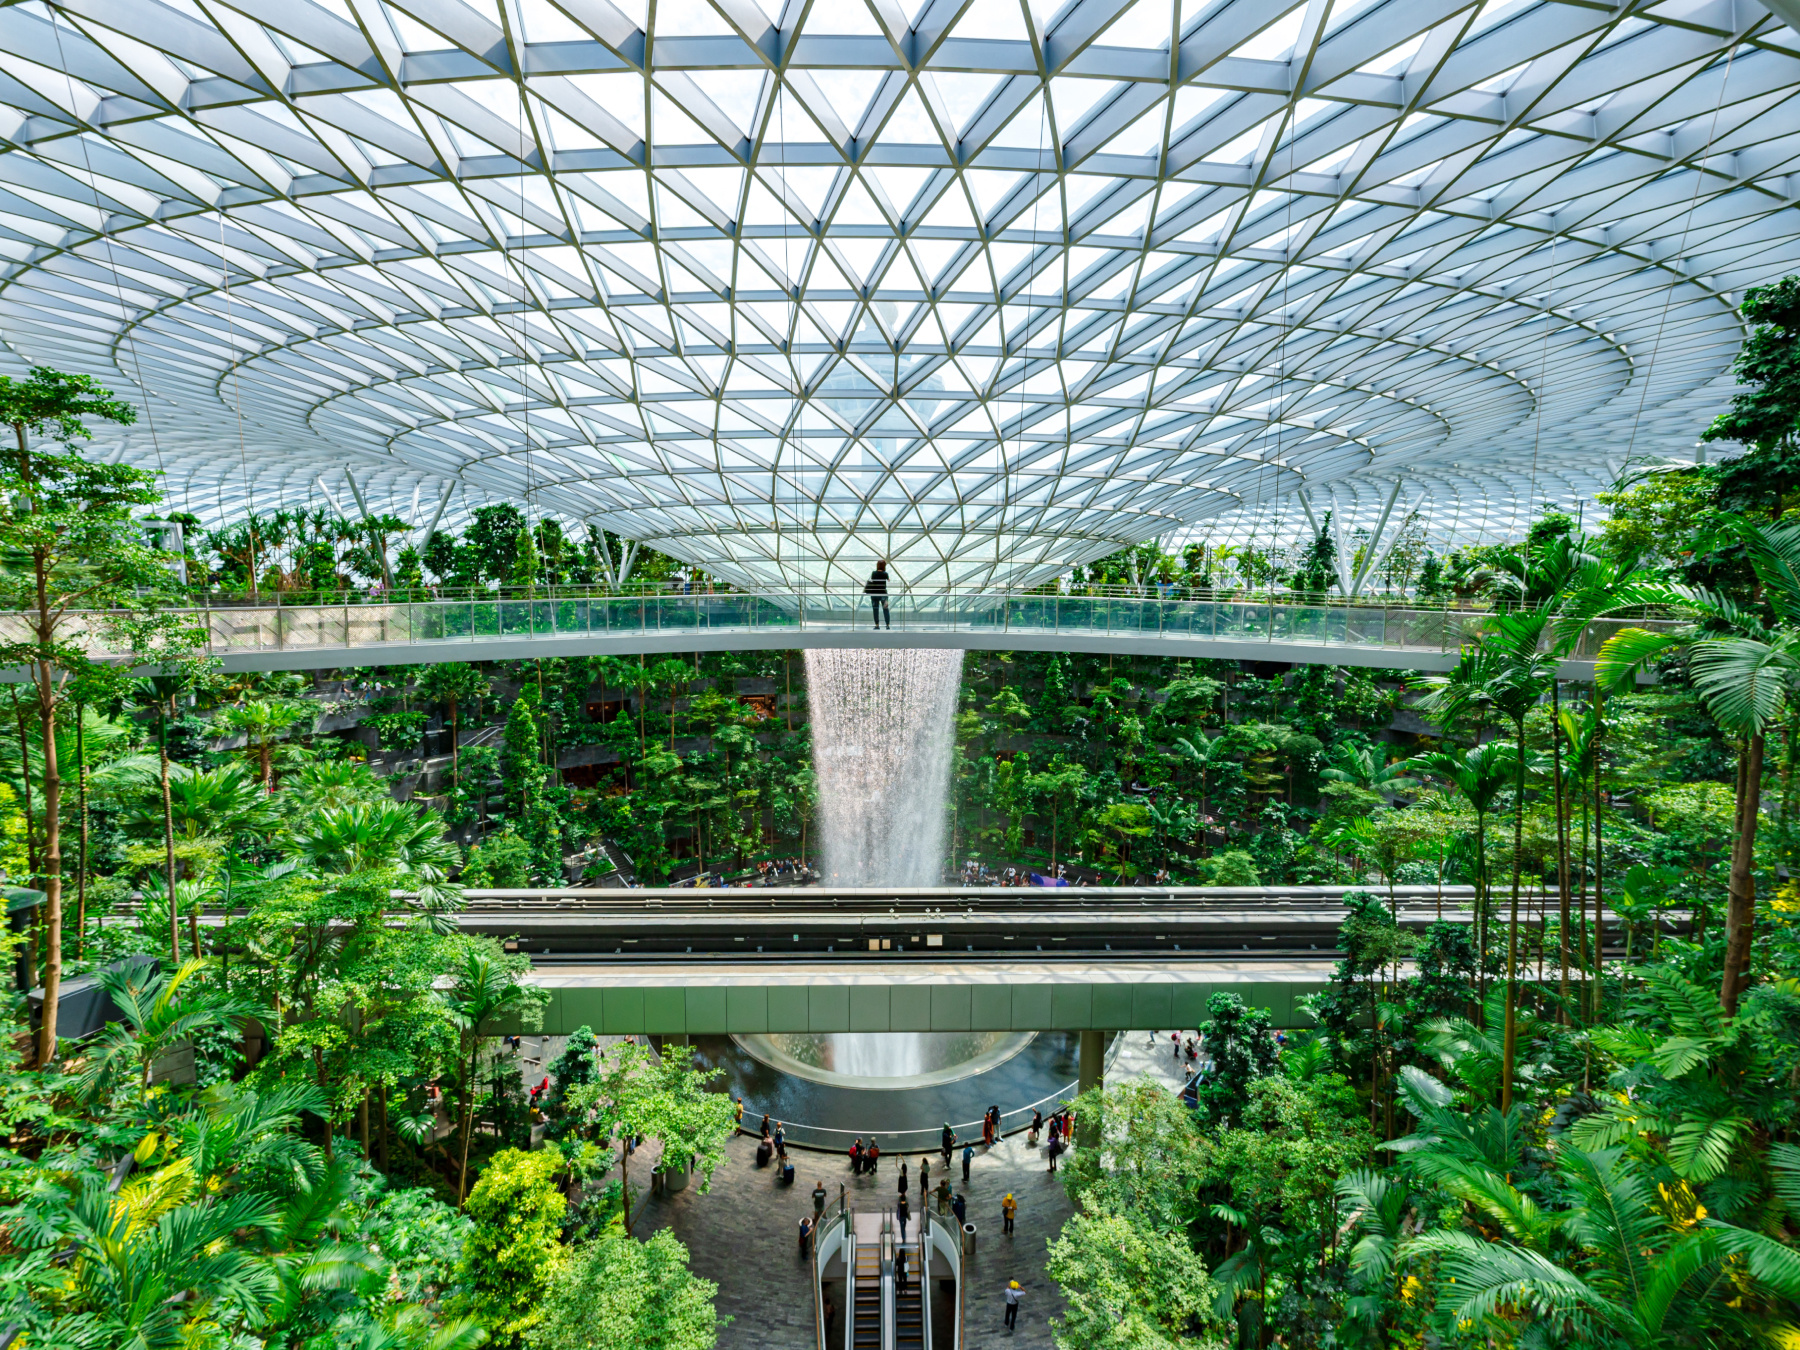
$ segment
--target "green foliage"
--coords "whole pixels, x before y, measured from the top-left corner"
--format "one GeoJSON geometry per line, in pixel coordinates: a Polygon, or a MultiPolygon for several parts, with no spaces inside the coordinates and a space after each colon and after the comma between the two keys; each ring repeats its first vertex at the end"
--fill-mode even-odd
{"type": "Polygon", "coordinates": [[[712,1350],[722,1323],[712,1304],[718,1286],[691,1273],[686,1247],[664,1228],[642,1243],[621,1234],[606,1234],[573,1250],[557,1270],[549,1289],[542,1319],[530,1332],[526,1343],[534,1350],[712,1350]]]}
{"type": "Polygon", "coordinates": [[[509,826],[487,837],[472,848],[460,879],[464,886],[481,889],[524,889],[531,885],[532,850],[509,826]]]}
{"type": "Polygon", "coordinates": [[[1205,1265],[1181,1232],[1158,1228],[1084,1201],[1084,1210],[1069,1220],[1059,1236],[1049,1243],[1048,1273],[1060,1285],[1069,1306],[1051,1325],[1057,1350],[1171,1350],[1188,1346],[1198,1350],[1224,1350],[1231,1345],[1211,1308],[1216,1295],[1205,1265]],[[1204,1330],[1194,1335],[1196,1322],[1204,1330]]]}
{"type": "Polygon", "coordinates": [[[496,1346],[518,1346],[547,1319],[546,1302],[566,1256],[559,1238],[567,1203],[556,1180],[566,1165],[559,1147],[549,1143],[534,1152],[506,1149],[493,1156],[467,1199],[467,1213],[474,1224],[466,1242],[460,1278],[466,1286],[466,1306],[490,1329],[496,1346]]]}
{"type": "Polygon", "coordinates": [[[1214,1065],[1201,1084],[1198,1095],[1202,1109],[1213,1122],[1232,1120],[1243,1108],[1251,1083],[1273,1071],[1278,1053],[1271,1026],[1271,1014],[1267,1008],[1248,1008],[1238,994],[1220,991],[1208,997],[1209,1020],[1200,1026],[1214,1065]]]}

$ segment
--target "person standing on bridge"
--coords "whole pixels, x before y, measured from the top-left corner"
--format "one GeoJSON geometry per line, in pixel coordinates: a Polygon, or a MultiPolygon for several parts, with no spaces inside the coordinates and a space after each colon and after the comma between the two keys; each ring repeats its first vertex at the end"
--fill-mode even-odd
{"type": "Polygon", "coordinates": [[[871,602],[875,628],[879,630],[883,627],[883,619],[888,620],[886,625],[891,631],[891,616],[888,610],[888,576],[886,559],[878,560],[875,569],[865,585],[864,592],[871,597],[871,602]]]}

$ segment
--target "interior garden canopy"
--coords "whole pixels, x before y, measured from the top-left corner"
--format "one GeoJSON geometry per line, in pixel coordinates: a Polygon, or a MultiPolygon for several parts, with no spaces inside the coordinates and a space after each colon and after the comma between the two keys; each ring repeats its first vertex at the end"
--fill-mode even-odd
{"type": "Polygon", "coordinates": [[[311,500],[427,518],[499,499],[611,531],[747,584],[846,583],[884,555],[911,586],[1031,581],[1137,541],[1230,531],[1300,504],[1367,524],[1402,500],[1442,534],[1588,497],[1636,458],[1693,458],[1695,434],[1727,400],[1744,288],[1800,268],[1800,35],[1749,0],[1591,4],[1503,0],[656,0],[28,0],[0,9],[0,364],[91,371],[147,413],[105,448],[166,472],[171,505],[215,519],[311,500]]]}

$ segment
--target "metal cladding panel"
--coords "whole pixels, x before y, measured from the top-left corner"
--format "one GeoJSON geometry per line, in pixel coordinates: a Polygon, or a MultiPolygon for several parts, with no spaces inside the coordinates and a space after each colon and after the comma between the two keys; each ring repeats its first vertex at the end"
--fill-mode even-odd
{"type": "Polygon", "coordinates": [[[822,1032],[850,1030],[849,989],[843,986],[815,986],[808,989],[809,1005],[808,1030],[822,1032]]]}
{"type": "Polygon", "coordinates": [[[856,1032],[884,1032],[890,1029],[891,1008],[889,987],[884,985],[857,985],[850,988],[849,1015],[849,1030],[856,1032]]]}
{"type": "Polygon", "coordinates": [[[640,1030],[652,1034],[678,1033],[687,1031],[687,1005],[684,989],[677,988],[650,988],[644,990],[644,1023],[640,1030]]]}
{"type": "Polygon", "coordinates": [[[807,1032],[810,1028],[809,1005],[809,992],[805,987],[791,986],[773,986],[767,990],[767,1031],[772,1032],[807,1032]]]}
{"type": "Polygon", "coordinates": [[[1172,1026],[1172,986],[1167,984],[1140,984],[1130,987],[1132,999],[1132,1015],[1129,1024],[1132,1028],[1151,1029],[1168,1028],[1172,1026]]]}
{"type": "Polygon", "coordinates": [[[598,1029],[604,1034],[617,1035],[634,1034],[643,1030],[646,1019],[646,991],[639,988],[608,987],[603,990],[602,1014],[598,1029]]]}
{"type": "Polygon", "coordinates": [[[1018,985],[1012,987],[1012,1017],[1009,1025],[1013,1029],[1044,1029],[1054,1027],[1052,985],[1018,985]]]}
{"type": "Polygon", "coordinates": [[[1095,984],[1089,986],[1092,998],[1092,1009],[1089,1024],[1092,1029],[1113,1030],[1135,1027],[1140,1025],[1132,1020],[1134,1000],[1132,986],[1113,984],[1095,984]]]}
{"type": "Polygon", "coordinates": [[[1187,1028],[1197,1028],[1209,1015],[1206,1009],[1206,1000],[1216,987],[1205,983],[1172,985],[1171,1010],[1169,1020],[1172,1027],[1187,1028]]]}
{"type": "MultiPolygon", "coordinates": [[[[1085,984],[1051,985],[1052,997],[1051,1019],[1046,1025],[1052,1030],[1089,1030],[1093,1024],[1093,1010],[1092,987],[1085,984]]],[[[1018,1002],[1015,996],[1015,1011],[1018,1002]]]]}
{"type": "Polygon", "coordinates": [[[890,993],[890,1025],[894,1031],[930,1031],[933,1027],[932,991],[928,987],[912,985],[892,986],[890,993]]]}
{"type": "MultiPolygon", "coordinates": [[[[931,987],[931,1025],[933,1030],[956,1031],[975,1029],[1004,1029],[1011,1024],[1005,1020],[995,1021],[991,1013],[977,1020],[973,1010],[976,993],[989,994],[993,986],[953,986],[937,985],[931,987]]],[[[1010,1000],[1006,1000],[1000,1015],[1003,1019],[1010,1014],[1010,1000]]],[[[999,991],[1003,996],[1006,992],[1002,986],[999,991]]]]}
{"type": "Polygon", "coordinates": [[[769,995],[771,991],[765,986],[733,987],[727,989],[726,1028],[731,1033],[764,1033],[770,1031],[769,995]]]}
{"type": "Polygon", "coordinates": [[[729,1031],[727,1013],[727,990],[722,987],[694,987],[686,990],[686,1026],[682,1029],[691,1034],[720,1034],[729,1031]]]}

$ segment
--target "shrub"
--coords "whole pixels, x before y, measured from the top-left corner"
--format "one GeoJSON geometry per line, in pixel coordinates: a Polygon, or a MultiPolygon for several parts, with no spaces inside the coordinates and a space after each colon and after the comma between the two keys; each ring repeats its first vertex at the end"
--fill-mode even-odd
{"type": "Polygon", "coordinates": [[[530,885],[531,851],[527,843],[508,827],[478,843],[471,850],[468,861],[460,879],[464,886],[486,889],[523,889],[530,885]]]}
{"type": "Polygon", "coordinates": [[[545,1317],[545,1298],[564,1256],[559,1239],[566,1202],[555,1181],[564,1168],[564,1154],[553,1144],[534,1152],[504,1149],[492,1157],[469,1197],[466,1210],[474,1224],[465,1244],[461,1271],[469,1310],[490,1330],[495,1346],[519,1346],[523,1337],[545,1317]]]}
{"type": "Polygon", "coordinates": [[[715,1345],[720,1324],[712,1302],[718,1286],[690,1272],[686,1247],[664,1228],[643,1243],[616,1232],[578,1248],[553,1279],[540,1323],[528,1334],[528,1344],[535,1350],[708,1350],[715,1345]]]}

